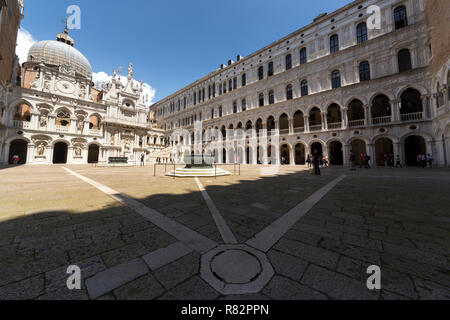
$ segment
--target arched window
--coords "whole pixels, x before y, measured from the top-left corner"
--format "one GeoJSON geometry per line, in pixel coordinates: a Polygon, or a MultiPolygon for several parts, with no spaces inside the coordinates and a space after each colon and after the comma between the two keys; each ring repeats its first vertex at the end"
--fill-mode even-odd
{"type": "Polygon", "coordinates": [[[258,70],[258,76],[259,80],[263,80],[264,78],[264,67],[262,66],[260,66],[258,70]]]}
{"type": "Polygon", "coordinates": [[[363,22],[357,25],[357,43],[359,44],[364,42],[367,41],[368,38],[367,33],[367,26],[365,22],[363,22]]]}
{"type": "Polygon", "coordinates": [[[420,92],[414,89],[408,88],[401,96],[401,108],[400,110],[401,114],[406,114],[423,112],[423,105],[420,92]]]}
{"type": "Polygon", "coordinates": [[[219,117],[222,117],[223,113],[222,106],[220,106],[219,109],[219,117]]]}
{"type": "Polygon", "coordinates": [[[100,130],[100,126],[101,122],[100,119],[97,115],[93,115],[90,117],[90,121],[89,128],[91,130],[100,130]]]}
{"type": "Polygon", "coordinates": [[[195,91],[193,97],[194,101],[194,105],[196,105],[197,101],[197,96],[195,91]]]}
{"type": "Polygon", "coordinates": [[[228,91],[230,91],[230,93],[233,89],[232,84],[233,86],[232,79],[229,79],[228,84],[228,91]]]}
{"type": "Polygon", "coordinates": [[[403,72],[412,69],[411,56],[410,51],[407,49],[403,49],[398,52],[398,62],[399,72],[403,72]]]}
{"type": "Polygon", "coordinates": [[[56,125],[66,127],[66,126],[70,126],[70,114],[68,111],[64,111],[64,110],[57,113],[56,125]]]}
{"type": "Polygon", "coordinates": [[[16,106],[14,110],[14,113],[13,120],[19,121],[30,122],[31,120],[31,108],[26,104],[21,104],[17,106],[16,106]]]}
{"type": "Polygon", "coordinates": [[[264,95],[265,94],[261,93],[259,95],[259,106],[262,107],[264,106],[264,95]]]}
{"type": "Polygon", "coordinates": [[[395,29],[399,29],[407,26],[408,24],[407,19],[407,15],[405,6],[398,6],[394,11],[394,17],[395,29]]]}
{"type": "Polygon", "coordinates": [[[286,99],[288,100],[292,100],[293,98],[293,93],[292,86],[290,83],[286,88],[286,99]]]}
{"type": "Polygon", "coordinates": [[[342,87],[341,86],[341,79],[340,72],[337,70],[336,70],[332,72],[331,77],[332,88],[334,89],[342,87]]]}
{"type": "Polygon", "coordinates": [[[246,99],[242,99],[241,103],[242,109],[242,111],[246,111],[247,110],[246,99]]]}
{"type": "Polygon", "coordinates": [[[238,112],[237,107],[237,102],[233,102],[233,113],[237,113],[238,112]]]}
{"type": "Polygon", "coordinates": [[[308,89],[308,84],[307,80],[303,80],[301,83],[301,96],[307,96],[309,94],[308,89]]]}
{"type": "Polygon", "coordinates": [[[292,67],[292,56],[293,55],[289,54],[287,56],[286,54],[285,60],[285,64],[286,70],[290,70],[292,67]]]}
{"type": "Polygon", "coordinates": [[[273,104],[275,103],[274,96],[274,91],[272,90],[270,90],[268,95],[269,97],[269,104],[273,104]]]}
{"type": "Polygon", "coordinates": [[[236,90],[237,88],[237,79],[235,76],[233,79],[233,90],[236,90]]]}
{"type": "Polygon", "coordinates": [[[330,37],[330,53],[334,53],[339,51],[339,40],[338,35],[335,34],[330,37]]]}
{"type": "Polygon", "coordinates": [[[241,84],[242,86],[246,86],[246,73],[242,74],[241,84]]]}
{"type": "Polygon", "coordinates": [[[300,51],[300,64],[304,64],[307,63],[307,50],[306,48],[302,48],[300,51]]]}
{"type": "Polygon", "coordinates": [[[214,113],[215,113],[214,109],[211,109],[211,119],[214,119],[214,113]]]}
{"type": "Polygon", "coordinates": [[[359,71],[360,81],[366,81],[371,79],[370,68],[368,61],[364,61],[360,63],[359,67],[359,71]]]}
{"type": "Polygon", "coordinates": [[[273,62],[269,62],[268,67],[268,77],[273,76],[274,72],[274,66],[273,62]]]}

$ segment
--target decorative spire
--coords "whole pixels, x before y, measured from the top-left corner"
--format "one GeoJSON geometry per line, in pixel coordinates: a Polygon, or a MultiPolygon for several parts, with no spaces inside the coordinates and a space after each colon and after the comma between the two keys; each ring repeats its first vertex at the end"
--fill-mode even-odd
{"type": "Polygon", "coordinates": [[[68,21],[68,17],[67,16],[65,20],[61,20],[64,22],[65,26],[64,30],[62,33],[58,33],[57,37],[57,41],[60,42],[65,43],[71,46],[74,46],[74,42],[72,38],[69,35],[68,21]]]}
{"type": "Polygon", "coordinates": [[[133,65],[134,64],[130,63],[128,69],[128,81],[131,81],[133,74],[133,65]]]}

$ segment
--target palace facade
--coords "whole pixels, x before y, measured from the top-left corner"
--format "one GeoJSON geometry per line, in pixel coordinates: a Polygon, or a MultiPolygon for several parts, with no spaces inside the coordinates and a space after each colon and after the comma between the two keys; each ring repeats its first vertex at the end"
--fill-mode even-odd
{"type": "Polygon", "coordinates": [[[230,129],[252,130],[252,134],[244,139],[244,144],[229,143],[214,151],[218,163],[267,163],[272,156],[277,164],[284,158],[288,164],[304,164],[306,155],[316,150],[329,157],[332,165],[348,165],[350,151],[358,155],[366,152],[377,165],[384,165],[384,155],[399,156],[405,165],[416,165],[417,154],[428,153],[434,156],[434,165],[447,167],[450,163],[450,109],[448,88],[450,84],[448,41],[448,2],[437,0],[442,6],[441,11],[433,14],[444,17],[426,19],[424,2],[420,0],[357,0],[330,14],[320,14],[312,23],[244,58],[241,56],[166,98],[151,106],[160,127],[164,128],[172,145],[194,145],[199,141],[194,134],[195,126],[201,124],[203,136],[202,147],[211,139],[207,132],[215,130],[221,133],[219,139],[229,142],[239,139],[230,129]],[[188,138],[171,135],[179,129],[188,130],[188,138]],[[430,61],[438,64],[432,68],[430,61]],[[431,25],[438,22],[442,27],[431,25]],[[441,33],[435,28],[444,28],[441,33]]]}
{"type": "Polygon", "coordinates": [[[92,68],[88,60],[75,48],[73,39],[69,36],[67,30],[57,35],[57,41],[41,41],[30,47],[27,62],[22,65],[20,77],[13,77],[7,87],[0,88],[0,164],[11,164],[14,155],[19,155],[19,164],[80,164],[108,162],[110,157],[127,157],[130,164],[139,161],[142,154],[148,156],[164,148],[165,138],[164,131],[156,128],[149,117],[142,85],[132,80],[133,70],[131,63],[125,83],[121,81],[121,76],[114,73],[111,81],[104,83],[101,90],[95,89],[92,80],[92,68]]]}

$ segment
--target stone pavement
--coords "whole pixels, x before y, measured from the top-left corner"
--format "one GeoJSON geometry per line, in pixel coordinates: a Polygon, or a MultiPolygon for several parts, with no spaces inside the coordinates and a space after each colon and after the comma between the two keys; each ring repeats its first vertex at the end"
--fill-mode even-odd
{"type": "Polygon", "coordinates": [[[310,175],[304,167],[282,167],[277,175],[261,176],[259,166],[243,166],[241,176],[198,179],[223,220],[214,219],[195,179],[174,179],[163,176],[160,170],[155,178],[152,168],[96,168],[89,166],[67,166],[75,175],[69,173],[61,166],[25,166],[0,169],[0,299],[337,299],[450,299],[450,182],[449,170],[411,168],[400,170],[382,168],[352,172],[342,168],[326,168],[320,177],[310,175]],[[293,222],[267,250],[261,248],[260,235],[266,230],[280,231],[283,226],[276,226],[276,221],[293,222]],[[381,266],[382,291],[371,291],[366,288],[367,268],[371,265],[381,266]],[[79,265],[82,275],[82,290],[67,290],[68,265],[79,265]],[[234,282],[229,293],[205,275],[211,266],[227,282],[234,282]],[[249,266],[247,272],[231,271],[221,267],[228,259],[237,259],[249,266]],[[235,247],[223,238],[216,221],[223,221],[239,244],[235,247]],[[248,285],[263,275],[268,277],[261,287],[248,285]],[[288,212],[293,213],[290,220],[285,218],[288,212]],[[203,262],[208,254],[215,257],[203,262]],[[319,192],[327,186],[331,187],[325,192],[319,192]]]}

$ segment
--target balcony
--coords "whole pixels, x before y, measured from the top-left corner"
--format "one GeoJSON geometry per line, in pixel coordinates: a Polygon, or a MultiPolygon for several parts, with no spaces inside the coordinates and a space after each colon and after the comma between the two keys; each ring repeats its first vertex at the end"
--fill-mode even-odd
{"type": "Polygon", "coordinates": [[[373,125],[388,124],[392,122],[392,118],[391,116],[387,116],[385,117],[381,117],[375,118],[374,117],[372,121],[373,125]]]}
{"type": "Polygon", "coordinates": [[[403,114],[401,116],[401,120],[404,121],[414,121],[423,120],[423,112],[419,112],[415,113],[403,114]]]}
{"type": "Polygon", "coordinates": [[[294,128],[294,133],[303,133],[305,132],[305,128],[303,127],[296,127],[298,128],[294,128]]]}
{"type": "Polygon", "coordinates": [[[311,126],[310,127],[310,131],[312,132],[321,131],[322,129],[322,125],[313,125],[311,126]]]}
{"type": "Polygon", "coordinates": [[[279,131],[279,135],[289,135],[289,129],[280,129],[279,131]]]}
{"type": "Polygon", "coordinates": [[[89,131],[89,135],[98,136],[102,135],[101,134],[101,131],[100,130],[90,129],[89,131]]]}
{"type": "Polygon", "coordinates": [[[25,129],[29,129],[31,126],[31,122],[25,121],[13,120],[12,125],[15,128],[25,129]]]}
{"type": "Polygon", "coordinates": [[[341,129],[342,127],[342,122],[338,122],[334,123],[328,123],[328,129],[330,130],[337,129],[341,129]]]}
{"type": "Polygon", "coordinates": [[[359,119],[361,120],[353,120],[349,121],[349,127],[352,128],[365,126],[365,120],[363,119],[359,119]]]}
{"type": "Polygon", "coordinates": [[[69,133],[70,131],[70,126],[63,126],[57,125],[56,127],[56,131],[58,132],[65,133],[69,133]]]}

